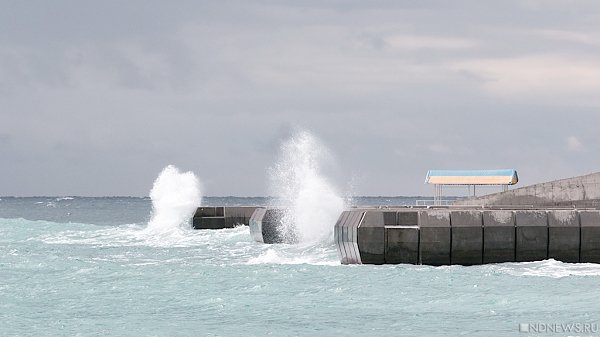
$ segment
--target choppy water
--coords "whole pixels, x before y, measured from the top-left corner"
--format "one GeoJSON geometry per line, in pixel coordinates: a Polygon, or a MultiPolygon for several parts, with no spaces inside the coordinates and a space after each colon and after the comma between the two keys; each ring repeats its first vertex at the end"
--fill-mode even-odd
{"type": "MultiPolygon", "coordinates": [[[[339,264],[334,244],[292,245],[264,245],[251,241],[247,227],[209,231],[184,230],[163,235],[151,235],[145,229],[150,217],[151,203],[148,198],[1,198],[0,203],[0,336],[92,336],[339,336],[350,335],[373,336],[528,336],[519,332],[519,324],[600,323],[600,264],[568,264],[552,261],[462,267],[396,266],[343,266],[339,264]]],[[[204,198],[205,205],[233,205],[269,204],[268,198],[204,198]]],[[[413,198],[362,198],[356,204],[412,204],[413,198]]],[[[582,333],[531,333],[536,336],[600,335],[599,331],[582,333]]]]}

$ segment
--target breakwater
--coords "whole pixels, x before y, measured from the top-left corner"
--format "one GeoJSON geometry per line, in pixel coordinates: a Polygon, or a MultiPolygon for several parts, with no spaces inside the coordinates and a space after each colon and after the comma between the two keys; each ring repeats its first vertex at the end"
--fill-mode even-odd
{"type": "Polygon", "coordinates": [[[335,226],[334,235],[339,257],[343,264],[381,264],[474,265],[488,263],[537,261],[551,258],[565,262],[583,262],[600,263],[600,210],[552,209],[490,209],[428,208],[424,209],[408,208],[392,209],[358,209],[343,211],[335,226]]]}
{"type": "MultiPolygon", "coordinates": [[[[536,209],[529,207],[506,209],[495,208],[441,207],[352,208],[342,212],[335,225],[331,224],[334,232],[334,241],[342,264],[381,264],[474,265],[491,263],[535,261],[549,259],[572,263],[600,263],[600,210],[592,209],[552,208],[536,209]]],[[[199,207],[192,221],[194,229],[211,229],[230,228],[240,225],[248,225],[250,234],[254,241],[269,244],[298,242],[297,231],[281,225],[286,209],[278,208],[246,207],[199,207]]]]}
{"type": "Polygon", "coordinates": [[[192,219],[192,227],[195,229],[213,229],[232,228],[239,225],[249,225],[250,218],[254,212],[258,207],[249,206],[231,207],[198,207],[195,212],[192,219]]]}

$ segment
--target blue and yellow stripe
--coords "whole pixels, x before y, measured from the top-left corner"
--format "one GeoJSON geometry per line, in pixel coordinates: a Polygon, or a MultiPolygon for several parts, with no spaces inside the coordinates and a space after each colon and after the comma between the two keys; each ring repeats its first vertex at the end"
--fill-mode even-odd
{"type": "Polygon", "coordinates": [[[518,181],[517,171],[513,169],[504,169],[500,170],[429,170],[426,179],[426,183],[430,184],[447,185],[515,185],[518,181]]]}

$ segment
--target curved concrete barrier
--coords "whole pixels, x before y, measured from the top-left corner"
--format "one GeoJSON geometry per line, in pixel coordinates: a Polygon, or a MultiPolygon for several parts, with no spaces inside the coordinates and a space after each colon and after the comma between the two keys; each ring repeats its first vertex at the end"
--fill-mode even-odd
{"type": "Polygon", "coordinates": [[[266,210],[265,208],[257,208],[254,212],[250,219],[249,224],[250,233],[253,240],[259,242],[264,242],[263,234],[262,229],[262,220],[265,216],[266,210]]]}
{"type": "Polygon", "coordinates": [[[365,212],[360,210],[354,210],[350,211],[344,211],[340,216],[334,228],[334,240],[336,244],[339,258],[342,264],[362,264],[361,255],[359,251],[358,242],[358,226],[363,219],[365,212]]]}
{"type": "Polygon", "coordinates": [[[291,228],[286,229],[282,227],[282,219],[285,214],[285,209],[265,208],[257,208],[252,215],[249,222],[250,234],[255,241],[269,244],[282,243],[297,243],[297,237],[293,229],[291,228]]]}

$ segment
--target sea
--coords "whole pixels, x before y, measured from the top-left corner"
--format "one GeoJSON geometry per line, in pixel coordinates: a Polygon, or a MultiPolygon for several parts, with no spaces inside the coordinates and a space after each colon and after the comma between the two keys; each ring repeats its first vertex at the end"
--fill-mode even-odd
{"type": "MultiPolygon", "coordinates": [[[[524,263],[507,263],[476,266],[341,265],[332,239],[299,243],[268,245],[252,241],[247,226],[218,230],[192,230],[188,221],[168,225],[160,230],[150,230],[158,210],[152,198],[114,197],[0,197],[0,336],[600,336],[600,265],[563,263],[553,260],[524,263]]],[[[206,206],[272,205],[272,198],[204,197],[200,202],[206,206]]],[[[347,205],[413,205],[419,197],[354,197],[347,200],[347,205]]]]}

